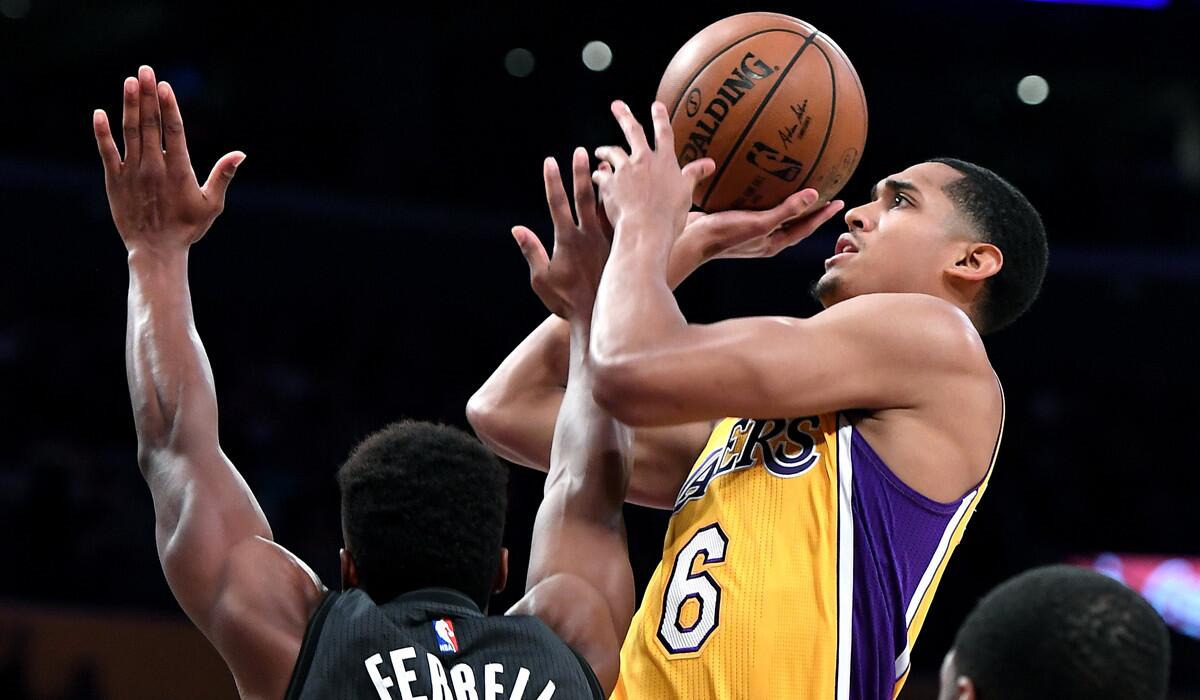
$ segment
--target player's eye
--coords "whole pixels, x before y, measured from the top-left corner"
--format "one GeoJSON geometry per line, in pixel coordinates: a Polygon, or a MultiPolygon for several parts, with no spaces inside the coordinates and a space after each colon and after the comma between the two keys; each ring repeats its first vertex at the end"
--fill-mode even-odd
{"type": "Polygon", "coordinates": [[[894,195],[892,199],[891,208],[899,207],[906,204],[911,205],[912,201],[905,195],[899,193],[894,195]]]}

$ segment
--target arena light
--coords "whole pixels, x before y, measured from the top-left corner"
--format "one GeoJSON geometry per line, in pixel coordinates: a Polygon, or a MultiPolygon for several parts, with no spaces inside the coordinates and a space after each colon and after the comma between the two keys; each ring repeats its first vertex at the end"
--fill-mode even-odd
{"type": "Polygon", "coordinates": [[[1078,5],[1104,6],[1121,7],[1144,9],[1163,9],[1169,4],[1170,0],[1026,0],[1031,2],[1078,5]]]}
{"type": "Polygon", "coordinates": [[[599,41],[591,41],[584,46],[582,53],[582,58],[583,62],[587,68],[593,71],[598,72],[606,70],[611,64],[612,60],[612,52],[609,46],[603,42],[599,41]]]}
{"type": "Polygon", "coordinates": [[[526,77],[533,72],[535,65],[535,59],[533,53],[527,49],[523,48],[514,48],[507,53],[504,60],[505,69],[511,76],[521,78],[526,77]]]}
{"type": "Polygon", "coordinates": [[[1159,613],[1169,627],[1182,634],[1200,639],[1200,558],[1193,558],[1105,553],[1096,556],[1077,559],[1071,562],[1093,569],[1125,584],[1142,595],[1159,613]]]}
{"type": "Polygon", "coordinates": [[[1049,85],[1047,80],[1041,76],[1037,75],[1027,75],[1020,80],[1017,86],[1017,94],[1020,100],[1027,105],[1039,105],[1047,99],[1049,92],[1049,85]]]}

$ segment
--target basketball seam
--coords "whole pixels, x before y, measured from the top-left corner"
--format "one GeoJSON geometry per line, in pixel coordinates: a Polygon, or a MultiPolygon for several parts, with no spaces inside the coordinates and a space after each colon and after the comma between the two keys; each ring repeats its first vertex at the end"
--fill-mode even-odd
{"type": "Polygon", "coordinates": [[[785,79],[787,75],[803,53],[815,40],[820,35],[820,31],[816,31],[806,37],[804,42],[788,64],[782,71],[778,79],[767,93],[754,113],[729,151],[724,161],[712,177],[711,183],[700,203],[701,208],[707,210],[707,203],[718,183],[722,174],[737,153],[740,147],[773,96],[785,79]]]}
{"type": "Polygon", "coordinates": [[[815,158],[810,166],[809,171],[795,191],[801,191],[816,171],[827,147],[828,143],[837,114],[836,109],[837,79],[832,62],[821,46],[817,45],[817,49],[826,61],[829,68],[831,80],[831,88],[829,120],[824,138],[815,158]]]}
{"type": "Polygon", "coordinates": [[[683,86],[671,109],[671,118],[674,118],[684,97],[690,92],[689,88],[693,87],[697,78],[715,61],[731,49],[741,43],[758,35],[773,32],[782,32],[804,37],[805,35],[800,32],[776,27],[761,30],[745,36],[719,50],[710,57],[689,79],[683,86]]]}

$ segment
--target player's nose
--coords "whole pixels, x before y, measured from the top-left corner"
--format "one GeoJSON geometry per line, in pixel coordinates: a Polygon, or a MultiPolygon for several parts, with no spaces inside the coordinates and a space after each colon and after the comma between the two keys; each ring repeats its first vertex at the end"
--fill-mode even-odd
{"type": "Polygon", "coordinates": [[[869,205],[861,205],[847,211],[844,216],[844,221],[851,230],[868,230],[873,227],[873,221],[870,217],[869,205]]]}

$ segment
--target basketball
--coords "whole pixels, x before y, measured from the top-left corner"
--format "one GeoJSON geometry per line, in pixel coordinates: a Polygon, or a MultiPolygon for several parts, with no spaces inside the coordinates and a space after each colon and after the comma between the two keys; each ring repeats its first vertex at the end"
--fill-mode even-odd
{"type": "Polygon", "coordinates": [[[853,173],[861,157],[867,134],[867,105],[859,77],[846,54],[828,37],[804,21],[783,14],[758,12],[735,15],[716,22],[695,35],[675,54],[660,82],[656,98],[667,106],[675,138],[675,150],[681,166],[704,156],[715,159],[716,173],[698,186],[692,202],[708,212],[735,209],[770,209],[803,188],[817,188],[822,202],[833,198],[853,173]]]}

